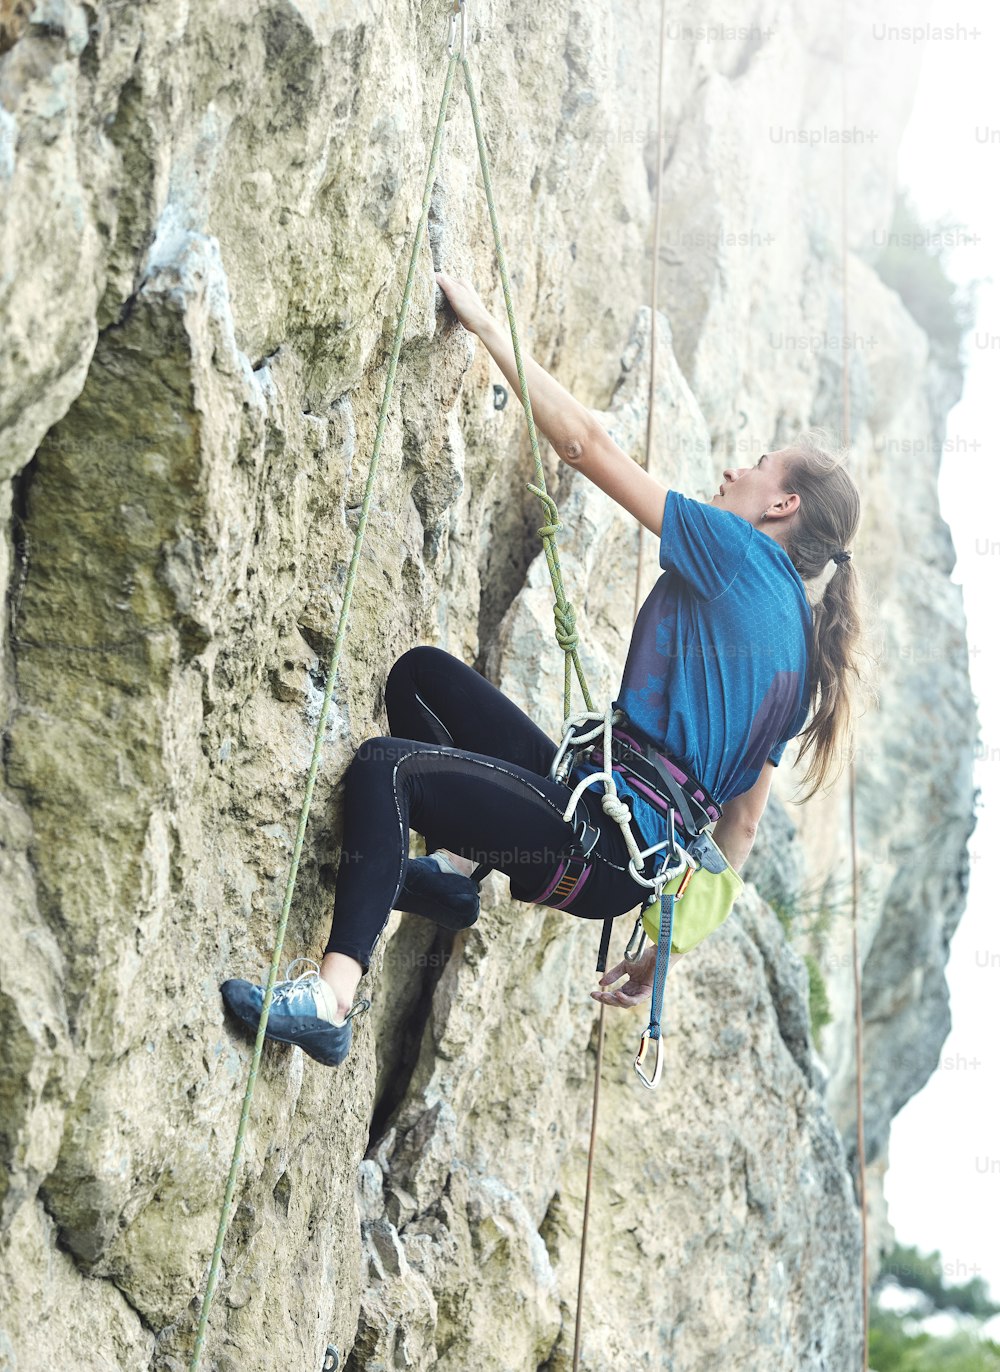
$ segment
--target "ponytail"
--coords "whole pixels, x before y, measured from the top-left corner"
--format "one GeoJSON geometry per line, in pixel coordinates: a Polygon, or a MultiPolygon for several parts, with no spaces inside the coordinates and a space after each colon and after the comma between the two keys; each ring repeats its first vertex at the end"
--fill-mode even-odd
{"type": "Polygon", "coordinates": [[[809,679],[810,719],[800,735],[796,763],[807,762],[803,783],[808,789],[797,803],[803,803],[839,774],[838,758],[842,763],[854,753],[853,725],[857,701],[857,688],[863,681],[862,662],[868,655],[863,644],[860,583],[851,558],[846,555],[860,523],[860,497],[857,486],[846,469],[846,453],[830,453],[820,446],[814,431],[808,431],[789,446],[786,466],[788,490],[800,494],[800,505],[785,549],[803,580],[809,582],[826,570],[835,553],[838,557],[819,601],[814,605],[809,679]]]}

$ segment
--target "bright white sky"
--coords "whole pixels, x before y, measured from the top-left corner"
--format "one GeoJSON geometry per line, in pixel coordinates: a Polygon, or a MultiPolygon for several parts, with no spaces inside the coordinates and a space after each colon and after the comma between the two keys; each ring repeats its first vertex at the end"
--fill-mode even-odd
{"type": "MultiPolygon", "coordinates": [[[[975,775],[981,794],[978,825],[969,845],[972,858],[969,903],[952,944],[947,973],[953,1025],[937,1073],[892,1123],[886,1184],[890,1220],[900,1242],[941,1252],[947,1281],[961,1283],[978,1274],[990,1284],[993,1298],[1000,1301],[1000,1038],[1000,937],[996,894],[1000,876],[1000,722],[996,685],[1000,678],[1000,638],[995,629],[1000,598],[1000,522],[995,494],[998,475],[996,436],[1000,322],[1000,108],[997,75],[1000,65],[1000,15],[987,0],[957,0],[953,8],[934,0],[931,21],[980,28],[980,38],[925,43],[918,96],[899,156],[900,184],[909,187],[924,221],[951,215],[982,240],[951,255],[949,270],[954,279],[997,278],[981,290],[978,320],[969,344],[965,394],[948,422],[952,451],[943,457],[940,484],[942,513],[951,527],[958,557],[954,579],[964,587],[972,681],[980,715],[980,746],[975,775]]],[[[986,1327],[989,1334],[1000,1339],[1000,1316],[986,1327]]]]}

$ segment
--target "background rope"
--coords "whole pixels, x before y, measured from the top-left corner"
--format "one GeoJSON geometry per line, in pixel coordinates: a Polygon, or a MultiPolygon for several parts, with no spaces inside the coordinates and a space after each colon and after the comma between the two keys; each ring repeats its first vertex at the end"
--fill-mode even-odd
{"type": "MultiPolygon", "coordinates": [[[[666,29],[666,0],[661,0],[657,90],[657,143],[656,176],[650,296],[650,337],[646,437],[643,467],[648,472],[654,435],[659,245],[660,241],[662,197],[661,191],[664,150],[664,41],[666,29]]],[[[579,1372],[582,1343],[582,1312],[587,1239],[590,1211],[606,1020],[604,1002],[600,1002],[591,1125],[588,1152],[574,1338],[572,1372],[579,1372]]],[[[632,622],[637,620],[641,601],[643,556],[646,531],[640,522],[637,529],[636,568],[632,622]]]]}
{"type": "MultiPolygon", "coordinates": [[[[859,929],[859,855],[857,825],[856,771],[853,755],[849,764],[849,810],[852,880],[851,911],[852,957],[855,1006],[856,1144],[858,1172],[858,1195],[861,1223],[862,1329],[861,1372],[868,1372],[869,1333],[868,1229],[863,1104],[864,1063],[863,1044],[862,981],[859,929]]],[[[848,337],[848,217],[847,139],[841,143],[841,206],[843,347],[842,386],[842,415],[843,443],[851,445],[851,406],[848,337]]],[[[840,0],[841,41],[841,128],[847,128],[847,0],[840,0]]]]}
{"type": "Polygon", "coordinates": [[[189,1372],[197,1372],[219,1274],[222,1251],[228,1227],[244,1141],[288,919],[321,755],[323,739],[346,633],[353,591],[369,516],[371,502],[417,263],[426,226],[456,62],[453,56],[447,70],[425,185],[421,213],[414,239],[398,324],[396,331],[351,561],[347,576],[335,641],[327,672],[326,685],[313,748],[269,974],[210,1267],[189,1372]]]}

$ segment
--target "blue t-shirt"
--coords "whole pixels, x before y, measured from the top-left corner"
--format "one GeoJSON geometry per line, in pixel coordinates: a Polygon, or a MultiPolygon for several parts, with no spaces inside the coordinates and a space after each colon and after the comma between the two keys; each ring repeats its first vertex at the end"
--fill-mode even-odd
{"type": "MultiPolygon", "coordinates": [[[[705,785],[720,804],[751,789],[767,759],[777,765],[787,742],[803,729],[808,713],[808,673],[813,618],[802,580],[782,546],[740,516],[671,491],[667,493],[660,543],[660,566],[664,569],[643,605],[635,623],[616,706],[705,785]]],[[[616,790],[628,800],[647,847],[666,838],[666,820],[615,773],[616,790]]],[[[599,769],[586,763],[573,772],[576,780],[599,769]]]]}

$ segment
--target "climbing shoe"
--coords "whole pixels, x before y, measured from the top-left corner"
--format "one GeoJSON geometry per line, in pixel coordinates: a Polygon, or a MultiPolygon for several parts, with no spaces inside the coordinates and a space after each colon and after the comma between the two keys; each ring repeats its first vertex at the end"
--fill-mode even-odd
{"type": "MultiPolygon", "coordinates": [[[[307,958],[294,959],[286,970],[286,980],[275,984],[265,1032],[266,1038],[299,1046],[307,1054],[324,1065],[339,1065],[347,1056],[352,1040],[352,1017],[370,1007],[370,1000],[360,1000],[343,1020],[338,1019],[335,994],[321,978],[318,964],[307,958]],[[295,978],[289,976],[296,962],[308,962],[309,969],[295,978]]],[[[220,986],[225,1003],[240,1020],[256,1034],[266,991],[266,984],[258,986],[244,980],[230,978],[220,986]]]]}
{"type": "MultiPolygon", "coordinates": [[[[458,931],[472,926],[478,918],[480,906],[479,886],[475,880],[458,872],[441,853],[409,860],[406,864],[404,880],[394,908],[403,911],[418,914],[452,931],[458,931]]],[[[487,869],[478,867],[474,875],[487,869]]]]}

